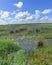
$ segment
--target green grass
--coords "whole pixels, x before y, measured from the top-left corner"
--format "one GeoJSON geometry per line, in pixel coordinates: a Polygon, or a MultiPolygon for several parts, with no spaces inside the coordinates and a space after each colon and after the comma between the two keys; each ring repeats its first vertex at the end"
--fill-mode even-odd
{"type": "Polygon", "coordinates": [[[10,64],[14,65],[12,64],[17,65],[52,65],[52,47],[51,46],[49,47],[50,46],[43,48],[45,47],[43,47],[35,50],[34,55],[33,53],[33,57],[32,55],[31,57],[25,54],[24,53],[22,50],[18,51],[19,52],[13,53],[8,55],[8,59],[6,61],[5,57],[3,60],[0,56],[0,64],[1,65],[1,63],[4,63],[2,65],[12,65],[10,64]]]}
{"type": "MultiPolygon", "coordinates": [[[[35,23],[37,24],[18,24],[4,25],[0,25],[0,65],[52,65],[52,46],[45,46],[44,48],[44,46],[40,48],[38,48],[35,50],[34,51],[34,52],[31,56],[27,54],[24,53],[22,49],[21,51],[21,49],[16,43],[17,38],[24,36],[25,36],[25,41],[29,41],[30,40],[31,42],[31,39],[33,44],[35,40],[38,40],[36,39],[38,35],[40,38],[40,36],[45,38],[43,39],[52,39],[52,24],[48,23],[50,24],[46,23],[48,24],[45,23],[45,24],[40,23],[42,24],[38,23],[39,24],[35,23]],[[15,31],[19,29],[20,31],[20,27],[21,29],[26,28],[26,30],[24,31],[17,32],[15,31]],[[40,29],[39,30],[37,34],[36,29],[40,29]],[[10,31],[14,31],[14,33],[10,33],[10,31]],[[29,37],[32,37],[30,36],[35,36],[30,39],[29,37]],[[29,28],[31,29],[28,29],[29,28]]],[[[41,38],[43,42],[45,41],[41,38]]]]}
{"type": "Polygon", "coordinates": [[[13,40],[9,39],[0,39],[0,56],[3,57],[4,57],[5,54],[10,54],[10,53],[18,51],[20,48],[13,40]]]}
{"type": "Polygon", "coordinates": [[[49,33],[45,35],[44,34],[44,38],[48,39],[52,39],[52,33],[49,33]]]}
{"type": "Polygon", "coordinates": [[[48,23],[50,24],[46,23],[45,24],[43,23],[39,24],[41,23],[36,24],[38,23],[34,24],[14,24],[4,25],[0,25],[0,39],[1,37],[5,37],[9,38],[7,37],[12,38],[22,36],[30,36],[40,34],[45,34],[52,33],[52,24],[48,23]],[[37,34],[36,29],[40,29],[39,30],[37,34]],[[25,27],[25,30],[21,31],[20,29],[24,29],[25,27]],[[20,30],[19,32],[16,32],[16,30],[20,30]],[[14,31],[14,33],[9,33],[12,31],[14,31]]]}
{"type": "Polygon", "coordinates": [[[12,24],[4,25],[0,25],[0,28],[6,28],[14,26],[14,27],[17,26],[44,26],[49,27],[47,26],[52,27],[52,24],[50,23],[33,23],[31,24],[12,24]]]}

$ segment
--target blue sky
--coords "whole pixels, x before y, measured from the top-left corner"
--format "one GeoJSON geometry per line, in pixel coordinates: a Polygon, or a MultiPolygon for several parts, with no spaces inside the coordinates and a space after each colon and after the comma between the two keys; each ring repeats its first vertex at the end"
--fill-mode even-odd
{"type": "Polygon", "coordinates": [[[39,22],[44,23],[52,23],[52,0],[0,0],[0,24],[7,24],[20,23],[41,23],[39,22]]]}

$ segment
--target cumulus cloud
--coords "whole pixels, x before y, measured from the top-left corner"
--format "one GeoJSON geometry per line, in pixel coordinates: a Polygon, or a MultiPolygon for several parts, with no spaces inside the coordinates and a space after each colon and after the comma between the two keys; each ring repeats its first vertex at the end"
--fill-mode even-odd
{"type": "Polygon", "coordinates": [[[0,24],[3,23],[1,24],[5,24],[10,21],[8,21],[10,14],[10,12],[6,11],[4,11],[0,10],[0,24]]]}
{"type": "Polygon", "coordinates": [[[2,11],[1,9],[0,11],[0,16],[1,16],[3,12],[2,11]]]}
{"type": "Polygon", "coordinates": [[[42,14],[47,14],[52,12],[52,9],[45,9],[43,12],[42,10],[42,14]]]}
{"type": "Polygon", "coordinates": [[[19,12],[15,15],[15,19],[24,19],[30,15],[30,13],[28,11],[22,12],[23,11],[19,12]]]}
{"type": "Polygon", "coordinates": [[[40,11],[39,10],[35,10],[35,20],[38,20],[40,17],[40,11]]]}
{"type": "Polygon", "coordinates": [[[35,18],[35,15],[31,15],[27,17],[26,16],[26,20],[31,20],[35,18]]]}
{"type": "MultiPolygon", "coordinates": [[[[27,11],[15,11],[11,13],[12,12],[4,11],[0,10],[0,24],[15,24],[28,23],[41,23],[39,22],[44,23],[48,23],[46,22],[51,23],[52,23],[52,17],[45,15],[47,14],[43,15],[42,12],[43,11],[37,10],[35,10],[35,12],[33,14],[27,11]]],[[[45,11],[45,10],[44,9],[44,11],[45,11]]]]}
{"type": "Polygon", "coordinates": [[[35,14],[37,15],[41,13],[40,12],[39,10],[35,10],[35,14]]]}
{"type": "Polygon", "coordinates": [[[43,21],[44,20],[48,20],[50,18],[47,16],[45,16],[39,19],[43,21]]]}
{"type": "Polygon", "coordinates": [[[14,4],[13,5],[19,8],[22,8],[23,4],[23,2],[19,2],[14,4]]]}
{"type": "Polygon", "coordinates": [[[3,19],[8,17],[9,16],[9,12],[7,11],[3,11],[5,12],[2,12],[1,18],[3,18],[3,19]]]}

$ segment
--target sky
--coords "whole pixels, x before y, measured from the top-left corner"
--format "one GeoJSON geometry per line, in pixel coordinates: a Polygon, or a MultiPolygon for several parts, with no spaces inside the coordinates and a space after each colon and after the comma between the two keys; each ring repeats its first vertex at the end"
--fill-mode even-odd
{"type": "Polygon", "coordinates": [[[52,23],[52,0],[0,0],[0,24],[17,24],[30,23],[52,23]]]}

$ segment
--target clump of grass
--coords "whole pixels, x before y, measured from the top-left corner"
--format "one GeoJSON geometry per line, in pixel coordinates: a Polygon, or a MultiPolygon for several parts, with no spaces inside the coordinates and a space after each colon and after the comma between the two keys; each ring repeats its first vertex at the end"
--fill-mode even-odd
{"type": "Polygon", "coordinates": [[[43,47],[47,45],[46,42],[46,41],[43,36],[37,36],[38,44],[38,48],[41,47],[43,47]]]}
{"type": "Polygon", "coordinates": [[[43,42],[41,41],[38,42],[38,47],[42,47],[43,46],[43,42]]]}
{"type": "Polygon", "coordinates": [[[37,28],[35,31],[37,32],[35,33],[39,33],[40,31],[41,30],[37,28]]]}
{"type": "Polygon", "coordinates": [[[10,31],[10,34],[13,34],[14,32],[15,31],[10,31]]]}
{"type": "Polygon", "coordinates": [[[52,39],[52,33],[49,33],[43,36],[45,37],[43,38],[48,39],[52,39]]]}
{"type": "Polygon", "coordinates": [[[18,51],[20,48],[15,42],[14,44],[14,41],[10,39],[0,39],[0,56],[2,57],[6,54],[10,54],[10,53],[18,51]]]}

